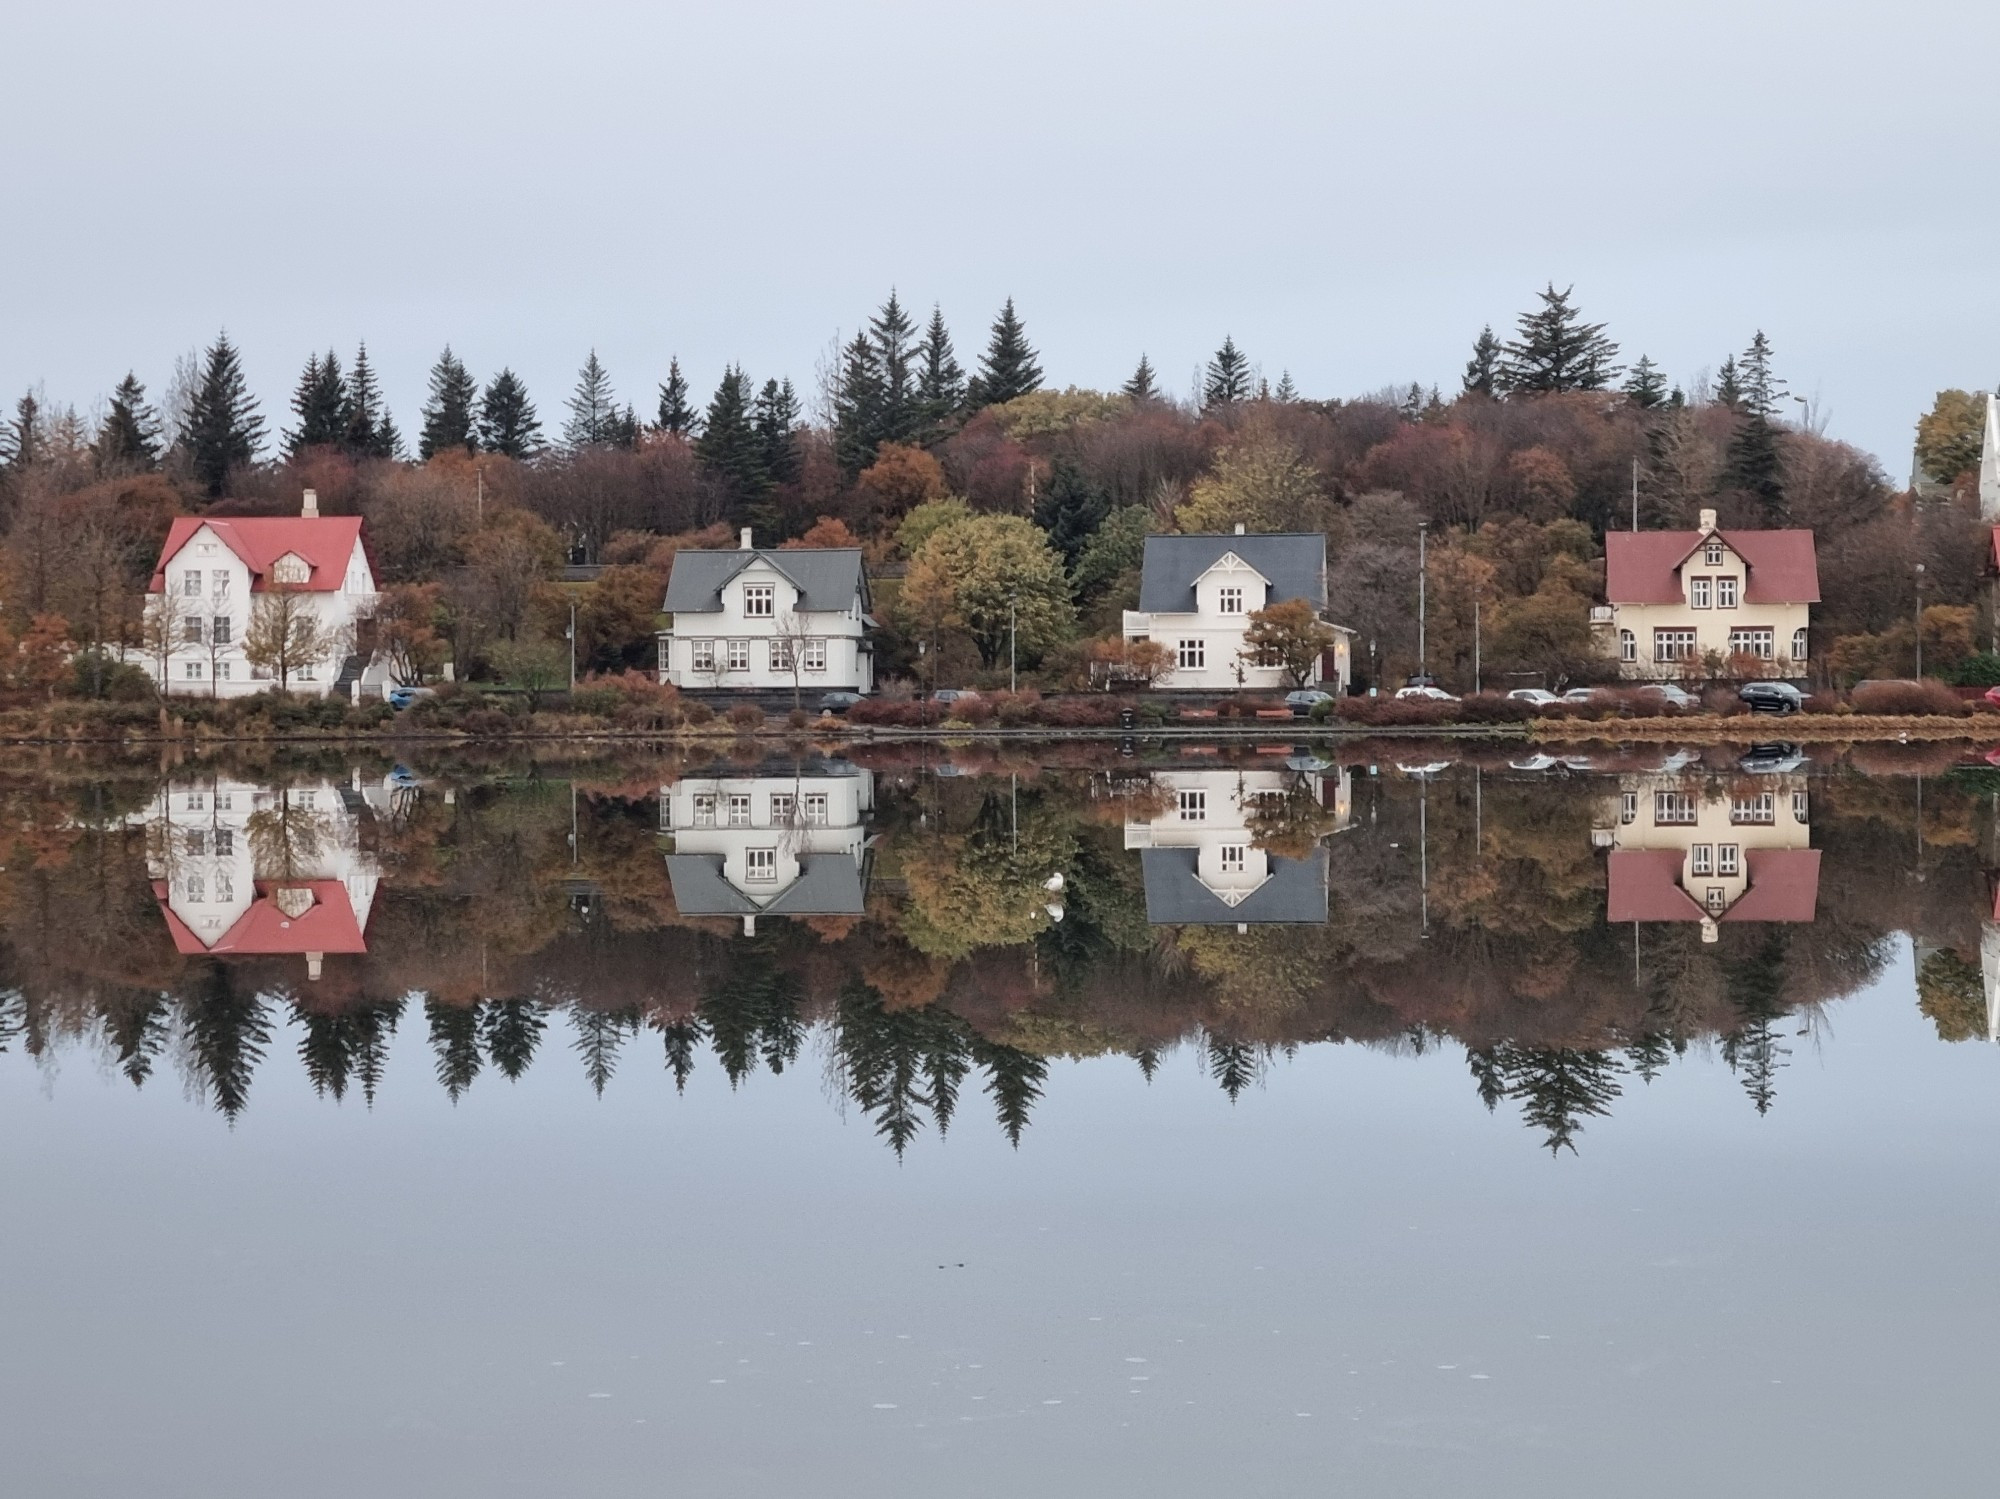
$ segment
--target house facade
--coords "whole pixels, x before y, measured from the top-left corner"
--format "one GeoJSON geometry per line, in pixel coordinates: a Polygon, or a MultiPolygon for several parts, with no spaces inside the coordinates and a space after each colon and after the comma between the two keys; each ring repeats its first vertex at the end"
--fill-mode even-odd
{"type": "Polygon", "coordinates": [[[867,821],[873,810],[873,773],[845,761],[818,759],[795,764],[773,764],[681,780],[662,787],[659,796],[660,831],[672,840],[666,863],[678,910],[682,915],[739,918],[744,934],[753,936],[759,916],[859,916],[864,913],[869,859],[867,821]]]}
{"type": "Polygon", "coordinates": [[[1301,856],[1287,856],[1258,845],[1259,806],[1304,795],[1321,811],[1330,832],[1348,827],[1351,816],[1351,771],[1315,764],[1307,767],[1170,769],[1155,773],[1151,798],[1127,817],[1124,848],[1140,852],[1149,923],[1160,925],[1229,925],[1245,931],[1252,925],[1321,925],[1328,915],[1328,852],[1318,840],[1301,856]]]}
{"type": "Polygon", "coordinates": [[[241,698],[282,686],[307,696],[347,690],[356,677],[376,683],[386,679],[386,668],[357,650],[365,621],[374,615],[378,591],[357,517],[320,517],[314,492],[307,489],[299,517],[175,518],[148,587],[148,644],[125,652],[127,660],[144,667],[165,694],[241,698]],[[276,609],[312,623],[287,631],[296,642],[312,636],[319,648],[288,653],[281,669],[251,663],[244,648],[261,612],[276,609]]]}
{"type": "Polygon", "coordinates": [[[1601,648],[1618,661],[1623,676],[1660,681],[1714,675],[1743,672],[1770,677],[1803,676],[1809,657],[1810,608],[1820,597],[1813,535],[1809,530],[1721,530],[1714,510],[1702,510],[1696,531],[1611,532],[1606,535],[1606,604],[1592,611],[1601,648]]]}
{"type": "Polygon", "coordinates": [[[680,551],[675,555],[663,608],[673,617],[672,627],[658,636],[658,679],[682,689],[844,691],[870,692],[874,681],[867,582],[860,549],[761,549],[754,546],[751,530],[744,528],[737,551],[680,551]]]}
{"type": "Polygon", "coordinates": [[[1607,921],[1700,923],[1704,942],[1717,940],[1723,922],[1811,922],[1815,916],[1821,854],[1810,847],[1810,788],[1804,774],[1741,776],[1726,784],[1704,776],[1667,772],[1621,777],[1617,796],[1599,805],[1594,818],[1594,842],[1610,849],[1607,868],[1607,921]]]}
{"type": "Polygon", "coordinates": [[[1139,608],[1123,614],[1123,636],[1128,642],[1155,641],[1170,653],[1170,669],[1154,685],[1171,690],[1218,691],[1232,690],[1283,691],[1293,686],[1286,672],[1246,652],[1244,641],[1250,615],[1273,604],[1302,599],[1334,633],[1334,644],[1322,653],[1306,683],[1344,695],[1350,682],[1353,632],[1328,621],[1326,542],[1323,534],[1246,533],[1240,526],[1234,534],[1155,535],[1145,538],[1139,608]]]}

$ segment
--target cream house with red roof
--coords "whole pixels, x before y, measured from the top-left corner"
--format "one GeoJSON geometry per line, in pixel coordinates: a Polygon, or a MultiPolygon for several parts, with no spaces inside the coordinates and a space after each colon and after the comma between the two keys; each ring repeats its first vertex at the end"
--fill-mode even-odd
{"type": "Polygon", "coordinates": [[[149,585],[148,618],[171,639],[128,654],[169,694],[234,697],[268,691],[279,685],[274,674],[248,662],[243,645],[262,597],[286,591],[319,622],[331,644],[323,657],[303,662],[288,673],[287,689],[312,696],[345,689],[354,675],[372,683],[387,676],[381,664],[353,661],[360,622],[374,614],[378,590],[357,516],[320,517],[314,491],[307,490],[299,517],[181,517],[174,520],[149,585]]]}
{"type": "Polygon", "coordinates": [[[1606,535],[1606,604],[1593,611],[1593,625],[1627,677],[1663,679],[1710,675],[1709,666],[1724,661],[1723,675],[1751,662],[1756,675],[1787,677],[1803,676],[1809,655],[1810,606],[1820,600],[1813,532],[1798,529],[1724,530],[1717,527],[1715,510],[1702,510],[1696,531],[1611,532],[1606,535]]]}

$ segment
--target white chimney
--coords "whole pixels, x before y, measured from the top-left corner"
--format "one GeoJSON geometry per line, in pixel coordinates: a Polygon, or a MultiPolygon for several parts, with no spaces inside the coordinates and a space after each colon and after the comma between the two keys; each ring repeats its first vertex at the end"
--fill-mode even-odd
{"type": "Polygon", "coordinates": [[[753,533],[752,528],[747,526],[740,529],[740,550],[753,550],[753,533]]]}
{"type": "Polygon", "coordinates": [[[1234,534],[1241,536],[1247,533],[1245,523],[1239,522],[1234,525],[1234,534]]]}
{"type": "Polygon", "coordinates": [[[319,514],[316,492],[314,488],[306,488],[303,492],[302,518],[317,518],[319,514]]]}
{"type": "Polygon", "coordinates": [[[1717,530],[1717,512],[1713,509],[1702,509],[1699,513],[1699,532],[1704,535],[1712,533],[1717,530]]]}
{"type": "Polygon", "coordinates": [[[320,952],[307,952],[306,955],[308,974],[308,980],[317,981],[322,977],[324,954],[320,952]]]}

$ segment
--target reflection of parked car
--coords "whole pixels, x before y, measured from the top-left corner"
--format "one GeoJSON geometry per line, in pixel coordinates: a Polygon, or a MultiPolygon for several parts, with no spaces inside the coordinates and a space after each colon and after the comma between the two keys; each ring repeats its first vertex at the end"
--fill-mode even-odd
{"type": "Polygon", "coordinates": [[[1424,780],[1434,778],[1451,768],[1451,762],[1432,762],[1414,765],[1406,765],[1399,762],[1397,768],[1405,775],[1415,779],[1424,780]]]}
{"type": "Polygon", "coordinates": [[[845,713],[863,700],[861,694],[849,691],[834,691],[824,694],[819,701],[819,711],[823,714],[841,715],[845,713]]]}
{"type": "Polygon", "coordinates": [[[1455,702],[1460,701],[1456,696],[1433,685],[1418,683],[1398,689],[1394,695],[1397,700],[1416,701],[1455,702]]]}
{"type": "Polygon", "coordinates": [[[2000,686],[1988,688],[1983,696],[1985,701],[2000,707],[2000,686]]]}
{"type": "Polygon", "coordinates": [[[1739,699],[1751,708],[1753,712],[1788,714],[1802,711],[1804,704],[1804,694],[1796,687],[1781,681],[1752,681],[1744,684],[1739,690],[1739,699]]]}
{"type": "Polygon", "coordinates": [[[1544,772],[1555,768],[1561,763],[1556,757],[1541,753],[1536,753],[1524,758],[1510,761],[1508,768],[1521,771],[1544,772]]]}
{"type": "Polygon", "coordinates": [[[1798,771],[1807,764],[1807,757],[1798,745],[1787,743],[1768,743],[1754,746],[1738,760],[1739,770],[1755,774],[1774,774],[1798,771]]]}
{"type": "Polygon", "coordinates": [[[1670,683],[1650,683],[1639,687],[1636,691],[1659,696],[1676,709],[1683,711],[1692,711],[1700,708],[1700,700],[1680,686],[1670,683]]]}
{"type": "Polygon", "coordinates": [[[1562,699],[1557,694],[1541,688],[1522,688],[1509,691],[1506,696],[1509,700],[1521,702],[1538,707],[1561,703],[1562,699]]]}
{"type": "Polygon", "coordinates": [[[398,710],[406,709],[420,699],[436,696],[436,690],[430,687],[400,684],[389,687],[385,694],[386,699],[392,707],[398,710]]]}
{"type": "Polygon", "coordinates": [[[1316,706],[1322,703],[1331,703],[1335,700],[1332,694],[1320,689],[1299,689],[1287,694],[1285,701],[1295,717],[1309,717],[1316,706]]]}

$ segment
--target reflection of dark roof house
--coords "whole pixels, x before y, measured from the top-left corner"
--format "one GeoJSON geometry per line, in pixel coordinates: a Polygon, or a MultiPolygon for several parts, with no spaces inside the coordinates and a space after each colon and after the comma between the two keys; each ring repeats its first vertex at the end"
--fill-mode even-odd
{"type": "Polygon", "coordinates": [[[1203,882],[1198,871],[1199,847],[1152,847],[1140,851],[1148,922],[1155,925],[1325,925],[1328,913],[1328,853],[1318,847],[1303,861],[1269,855],[1269,874],[1262,884],[1232,904],[1203,882]]]}

